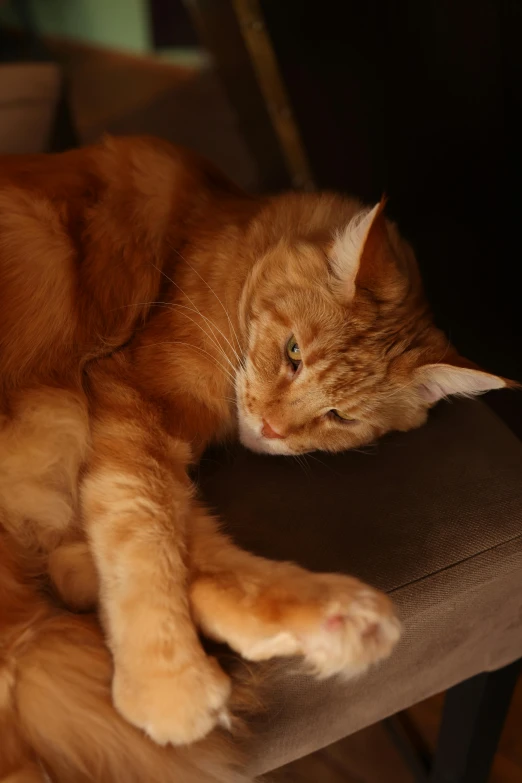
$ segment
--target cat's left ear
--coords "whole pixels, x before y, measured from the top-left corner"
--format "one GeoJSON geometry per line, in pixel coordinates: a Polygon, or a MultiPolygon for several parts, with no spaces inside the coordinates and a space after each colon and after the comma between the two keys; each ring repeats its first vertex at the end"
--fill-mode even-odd
{"type": "Polygon", "coordinates": [[[390,242],[384,214],[386,199],[384,195],[380,202],[372,208],[367,208],[356,214],[348,224],[337,233],[329,253],[330,263],[336,282],[336,286],[345,301],[352,301],[357,286],[373,289],[393,284],[392,277],[396,280],[400,277],[394,252],[390,242]]]}
{"type": "Polygon", "coordinates": [[[429,403],[434,404],[443,398],[455,395],[469,397],[481,394],[494,389],[517,386],[517,384],[501,377],[476,369],[448,364],[428,364],[416,369],[414,375],[415,381],[418,385],[418,390],[422,398],[429,403]]]}

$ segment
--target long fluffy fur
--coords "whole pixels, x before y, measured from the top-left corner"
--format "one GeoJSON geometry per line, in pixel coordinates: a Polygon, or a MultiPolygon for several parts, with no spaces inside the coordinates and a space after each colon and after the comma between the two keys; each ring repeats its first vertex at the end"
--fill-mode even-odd
{"type": "MultiPolygon", "coordinates": [[[[50,569],[69,604],[81,608],[93,604],[92,562],[62,557],[73,551],[79,531],[78,474],[89,450],[88,402],[79,377],[85,364],[123,344],[145,319],[163,284],[167,242],[203,190],[203,184],[236,192],[211,166],[158,141],[136,139],[106,142],[97,148],[73,151],[64,155],[4,158],[0,175],[0,524],[0,668],[0,781],[42,781],[45,769],[55,782],[172,781],[202,783],[244,781],[237,769],[238,752],[225,732],[218,732],[188,749],[161,748],[122,718],[111,704],[112,662],[96,617],[75,615],[58,606],[41,577],[50,569]],[[73,542],[57,550],[57,544],[73,542]]],[[[256,696],[253,688],[242,688],[236,673],[231,705],[239,712],[256,696]]]]}
{"type": "Polygon", "coordinates": [[[378,208],[363,231],[353,233],[359,203],[331,195],[285,195],[271,199],[249,199],[204,160],[154,139],[120,139],[57,156],[3,159],[0,177],[0,781],[42,780],[45,771],[57,783],[117,782],[232,783],[243,780],[234,747],[215,725],[259,691],[254,682],[241,690],[236,674],[229,702],[230,676],[201,648],[197,628],[251,661],[298,653],[322,676],[356,673],[390,653],[400,633],[389,599],[347,575],[313,575],[291,564],[275,564],[241,551],[221,533],[215,521],[196,501],[186,470],[208,443],[237,435],[237,417],[244,444],[273,453],[298,453],[315,448],[340,450],[369,442],[386,431],[421,426],[437,396],[464,388],[471,393],[506,384],[462,361],[431,322],[410,250],[378,208]],[[283,349],[290,335],[296,331],[307,365],[297,384],[283,349]],[[100,599],[104,635],[95,616],[70,614],[46,589],[48,574],[67,606],[87,611],[100,599]],[[162,743],[182,744],[209,735],[189,748],[158,747],[131,723],[162,743]],[[279,437],[264,438],[262,426],[266,416],[279,437]],[[332,415],[331,407],[344,413],[342,423],[332,415]]]}
{"type": "MultiPolygon", "coordinates": [[[[218,732],[189,748],[161,748],[119,716],[112,705],[110,690],[112,663],[96,618],[91,615],[79,616],[58,608],[42,591],[42,581],[39,577],[41,562],[16,552],[4,532],[0,541],[0,780],[19,783],[45,780],[44,771],[57,783],[112,783],[118,781],[133,783],[245,783],[247,778],[239,771],[241,755],[226,732],[218,732]]],[[[248,682],[248,670],[242,668],[243,685],[238,682],[233,698],[234,706],[240,713],[255,707],[253,682],[248,682]]]]}

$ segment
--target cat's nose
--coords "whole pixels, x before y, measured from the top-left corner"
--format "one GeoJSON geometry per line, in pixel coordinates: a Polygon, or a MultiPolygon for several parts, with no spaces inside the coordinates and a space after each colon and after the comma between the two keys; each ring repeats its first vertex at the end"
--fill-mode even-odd
{"type": "Polygon", "coordinates": [[[262,420],[263,424],[261,434],[265,437],[269,439],[283,439],[285,436],[275,430],[269,422],[264,419],[262,420]]]}

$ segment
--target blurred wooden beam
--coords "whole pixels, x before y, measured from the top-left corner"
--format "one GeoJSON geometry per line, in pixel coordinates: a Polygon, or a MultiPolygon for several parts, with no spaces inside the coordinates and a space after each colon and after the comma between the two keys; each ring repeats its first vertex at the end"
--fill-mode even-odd
{"type": "MultiPolygon", "coordinates": [[[[238,119],[241,131],[258,167],[262,188],[270,190],[277,190],[291,186],[302,187],[309,174],[308,168],[297,171],[294,160],[288,153],[288,147],[281,135],[281,123],[274,122],[274,107],[266,102],[267,88],[264,78],[260,78],[260,72],[264,72],[264,66],[258,59],[260,52],[259,43],[261,39],[261,53],[266,64],[266,41],[271,52],[271,46],[263,24],[259,28],[259,19],[250,14],[251,9],[231,0],[184,0],[187,6],[202,43],[212,56],[227,94],[238,119]]],[[[277,104],[277,111],[282,111],[281,119],[288,125],[288,115],[285,122],[285,105],[277,104]]],[[[271,81],[273,77],[275,57],[272,53],[271,81]]]]}

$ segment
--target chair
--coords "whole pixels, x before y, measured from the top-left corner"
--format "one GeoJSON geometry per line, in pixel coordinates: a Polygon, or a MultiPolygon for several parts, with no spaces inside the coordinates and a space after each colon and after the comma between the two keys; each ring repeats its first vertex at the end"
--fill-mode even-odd
{"type": "MultiPolygon", "coordinates": [[[[200,471],[202,491],[223,516],[237,540],[256,553],[297,562],[314,570],[350,572],[391,593],[405,625],[404,638],[390,659],[359,680],[318,682],[295,672],[295,664],[287,663],[279,674],[268,673],[267,712],[255,725],[248,751],[252,771],[260,774],[274,769],[385,718],[419,783],[482,783],[486,781],[519,670],[522,643],[522,444],[483,402],[439,404],[422,430],[390,437],[369,452],[324,456],[310,462],[306,475],[295,461],[249,454],[242,450],[203,463],[200,471]],[[427,697],[447,690],[438,744],[433,760],[417,752],[395,715],[427,697]]],[[[310,9],[307,4],[267,2],[260,0],[185,0],[204,45],[210,50],[258,167],[263,190],[288,186],[347,187],[365,199],[378,198],[384,186],[412,234],[439,323],[450,328],[458,347],[492,370],[517,378],[520,368],[515,328],[519,318],[508,297],[516,253],[495,251],[505,262],[496,277],[489,272],[491,256],[478,203],[492,212],[497,188],[482,185],[465,221],[460,197],[440,217],[453,157],[437,158],[439,147],[423,142],[433,131],[430,115],[414,114],[392,124],[396,137],[385,122],[375,125],[371,100],[362,100],[379,86],[383,73],[355,60],[367,44],[375,46],[367,56],[394,66],[387,86],[400,71],[405,94],[417,94],[416,81],[431,68],[439,68],[449,43],[457,52],[461,7],[452,8],[451,29],[429,28],[430,7],[402,3],[397,18],[386,3],[341,5],[310,9]],[[361,97],[339,114],[320,90],[327,73],[340,103],[345,97],[337,82],[347,81],[349,95],[361,97]],[[405,65],[396,52],[432,46],[434,39],[441,50],[437,59],[405,65]],[[339,27],[333,38],[338,49],[330,53],[325,29],[349,16],[349,46],[342,52],[339,27]],[[300,29],[304,7],[321,32],[300,29]],[[313,41],[319,36],[327,59],[320,69],[313,41]],[[349,109],[355,107],[365,121],[353,124],[349,109]],[[408,157],[405,147],[412,142],[418,154],[408,157]],[[398,157],[389,160],[389,146],[400,149],[398,157]],[[476,286],[470,295],[469,280],[473,272],[476,286]],[[491,193],[491,201],[481,202],[485,190],[491,193]],[[310,88],[315,96],[308,110],[310,88]],[[276,58],[283,52],[285,68],[276,58]],[[504,291],[500,299],[492,285],[504,291]]],[[[490,395],[492,405],[515,432],[520,432],[520,401],[514,393],[490,395]]],[[[512,27],[507,16],[493,29],[479,11],[475,16],[466,15],[466,36],[476,42],[512,27]]],[[[441,90],[440,77],[428,96],[441,101],[441,111],[455,106],[453,92],[441,90]]],[[[444,65],[457,68],[461,86],[471,73],[468,63],[453,56],[444,65]]],[[[479,177],[487,154],[493,183],[495,143],[481,151],[479,177]]],[[[457,130],[466,140],[469,127],[464,100],[457,130]]],[[[486,115],[493,93],[487,92],[476,102],[486,115]]],[[[483,147],[489,137],[486,131],[472,142],[483,147]]],[[[470,192],[465,176],[451,182],[470,192]]],[[[374,96],[386,107],[386,88],[374,96]]],[[[476,43],[475,55],[485,47],[476,43]]]]}
{"type": "Polygon", "coordinates": [[[253,454],[244,450],[210,455],[201,463],[199,481],[204,497],[219,511],[237,542],[258,554],[279,559],[290,559],[316,571],[338,571],[355,575],[391,594],[404,624],[404,636],[391,658],[359,679],[345,683],[338,680],[317,681],[297,671],[293,660],[268,675],[265,714],[255,723],[247,749],[251,771],[263,774],[397,713],[434,694],[448,690],[437,750],[433,760],[417,758],[413,752],[406,753],[419,783],[485,783],[518,672],[518,661],[522,656],[522,444],[485,404],[473,400],[439,404],[425,427],[409,433],[393,435],[364,452],[319,456],[320,461],[311,460],[305,472],[295,460],[253,454]]]}

